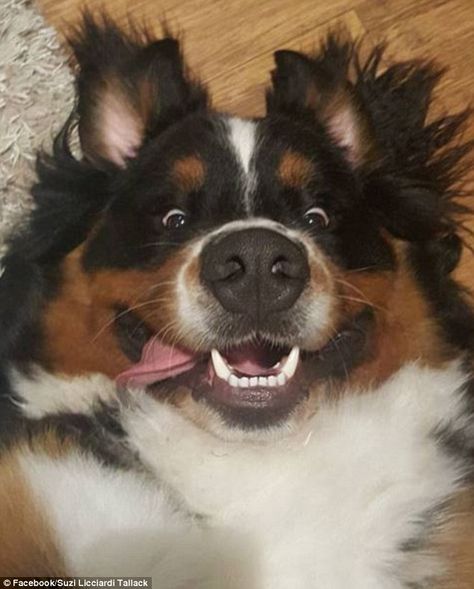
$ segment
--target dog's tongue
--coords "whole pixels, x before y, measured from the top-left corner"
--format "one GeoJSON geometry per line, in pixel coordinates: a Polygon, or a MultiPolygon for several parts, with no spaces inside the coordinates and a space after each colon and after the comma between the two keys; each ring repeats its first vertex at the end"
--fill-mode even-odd
{"type": "Polygon", "coordinates": [[[197,363],[197,358],[194,354],[161,343],[154,338],[151,338],[144,347],[140,361],[127,370],[123,372],[117,377],[116,381],[119,386],[145,386],[178,375],[191,369],[197,363]]]}

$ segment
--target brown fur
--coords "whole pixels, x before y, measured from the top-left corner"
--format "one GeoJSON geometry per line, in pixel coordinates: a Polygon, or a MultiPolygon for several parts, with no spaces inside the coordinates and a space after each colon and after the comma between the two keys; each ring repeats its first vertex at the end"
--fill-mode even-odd
{"type": "Polygon", "coordinates": [[[453,352],[443,340],[440,331],[416,280],[406,262],[403,248],[397,244],[396,253],[399,259],[396,272],[360,272],[347,273],[341,277],[339,284],[342,290],[341,295],[347,312],[352,315],[367,305],[372,306],[376,316],[375,332],[370,356],[367,361],[353,371],[350,378],[350,385],[364,387],[371,383],[375,384],[386,379],[405,363],[418,360],[430,366],[440,367],[453,357],[453,352]]]}
{"type": "MultiPolygon", "coordinates": [[[[34,490],[29,488],[22,474],[18,456],[18,448],[16,452],[10,452],[4,455],[0,462],[0,574],[12,576],[61,576],[66,574],[64,564],[55,542],[53,533],[42,513],[42,508],[33,496],[34,490]]],[[[53,436],[48,436],[43,439],[44,444],[38,441],[39,446],[44,446],[45,453],[55,455],[59,452],[59,441],[53,441],[53,436]]]]}
{"type": "Polygon", "coordinates": [[[446,523],[440,528],[432,542],[431,549],[436,553],[440,554],[447,569],[447,572],[443,579],[434,585],[433,589],[472,589],[474,585],[474,486],[458,495],[453,502],[448,512],[446,523]]]}
{"type": "MultiPolygon", "coordinates": [[[[83,247],[80,247],[67,257],[63,264],[63,283],[60,293],[47,307],[44,320],[47,335],[45,357],[52,371],[72,375],[100,372],[113,378],[130,366],[130,362],[122,352],[114,335],[114,318],[117,306],[132,308],[167,344],[178,341],[192,348],[195,342],[189,341],[189,334],[180,333],[176,313],[176,276],[188,257],[187,248],[179,251],[156,270],[103,270],[85,274],[80,263],[83,247]]],[[[351,374],[351,384],[362,386],[385,380],[405,362],[419,359],[433,366],[439,366],[451,357],[451,352],[444,344],[426,301],[408,267],[402,245],[395,243],[396,254],[399,259],[397,272],[373,272],[361,271],[341,274],[337,278],[343,317],[355,315],[364,305],[372,305],[377,318],[372,353],[369,359],[351,374]]],[[[187,267],[185,277],[189,290],[196,293],[200,287],[198,259],[187,267]]],[[[330,289],[331,280],[321,274],[321,264],[317,264],[318,273],[314,275],[315,264],[311,264],[313,289],[330,289]]]]}
{"type": "Polygon", "coordinates": [[[314,170],[312,162],[302,155],[290,150],[288,150],[281,158],[278,169],[278,175],[281,182],[287,187],[296,189],[305,187],[310,180],[311,180],[314,170]]]}
{"type": "Polygon", "coordinates": [[[113,378],[130,366],[130,361],[121,350],[114,332],[116,308],[120,306],[131,308],[165,341],[173,341],[175,336],[173,324],[175,316],[175,299],[174,288],[176,276],[183,260],[183,255],[180,251],[157,270],[102,270],[91,273],[85,273],[81,266],[82,246],[65,258],[62,268],[63,280],[60,292],[49,304],[44,313],[45,342],[44,359],[50,370],[61,374],[76,375],[98,372],[113,378]]]}
{"type": "Polygon", "coordinates": [[[205,177],[205,165],[200,157],[192,155],[176,160],[173,165],[172,174],[173,180],[178,188],[184,193],[188,193],[201,188],[204,183],[205,177]]]}

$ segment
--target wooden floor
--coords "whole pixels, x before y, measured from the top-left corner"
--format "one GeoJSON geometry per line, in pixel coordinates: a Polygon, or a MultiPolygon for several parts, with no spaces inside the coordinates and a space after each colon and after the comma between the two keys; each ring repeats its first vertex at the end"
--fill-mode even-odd
{"type": "MultiPolygon", "coordinates": [[[[368,43],[388,41],[388,57],[393,59],[423,57],[433,58],[450,68],[439,90],[438,109],[460,110],[466,107],[473,100],[474,78],[474,0],[99,0],[37,0],[50,22],[63,33],[87,5],[92,11],[104,9],[121,23],[126,23],[129,17],[159,31],[161,21],[165,19],[172,29],[182,33],[185,54],[192,69],[209,87],[216,106],[243,115],[257,115],[263,112],[263,89],[268,81],[272,63],[272,52],[278,48],[310,50],[318,43],[318,38],[329,28],[342,23],[357,36],[364,35],[368,43]]],[[[463,267],[463,275],[474,287],[474,257],[470,255],[463,267]]],[[[474,138],[474,122],[466,133],[474,138]]]]}

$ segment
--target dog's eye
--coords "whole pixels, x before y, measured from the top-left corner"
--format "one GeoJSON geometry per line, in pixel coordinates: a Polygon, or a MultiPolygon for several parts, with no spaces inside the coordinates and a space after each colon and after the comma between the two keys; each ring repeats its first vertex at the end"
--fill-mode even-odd
{"type": "Polygon", "coordinates": [[[329,224],[329,217],[323,209],[319,207],[311,207],[304,215],[304,219],[306,224],[312,228],[326,228],[329,224]]]}
{"type": "Polygon", "coordinates": [[[187,216],[185,212],[179,209],[175,208],[176,209],[172,209],[165,214],[162,219],[162,224],[168,229],[178,229],[182,227],[186,224],[187,220],[187,216]]]}

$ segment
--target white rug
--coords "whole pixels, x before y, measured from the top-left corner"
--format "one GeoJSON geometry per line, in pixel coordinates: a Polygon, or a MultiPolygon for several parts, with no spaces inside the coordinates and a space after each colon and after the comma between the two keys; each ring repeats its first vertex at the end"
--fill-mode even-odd
{"type": "Polygon", "coordinates": [[[65,54],[61,50],[55,32],[47,26],[32,2],[28,0],[0,0],[0,254],[5,236],[30,205],[29,188],[34,177],[35,154],[40,147],[49,148],[54,134],[66,119],[72,105],[73,95],[72,77],[66,62],[65,54]]]}

